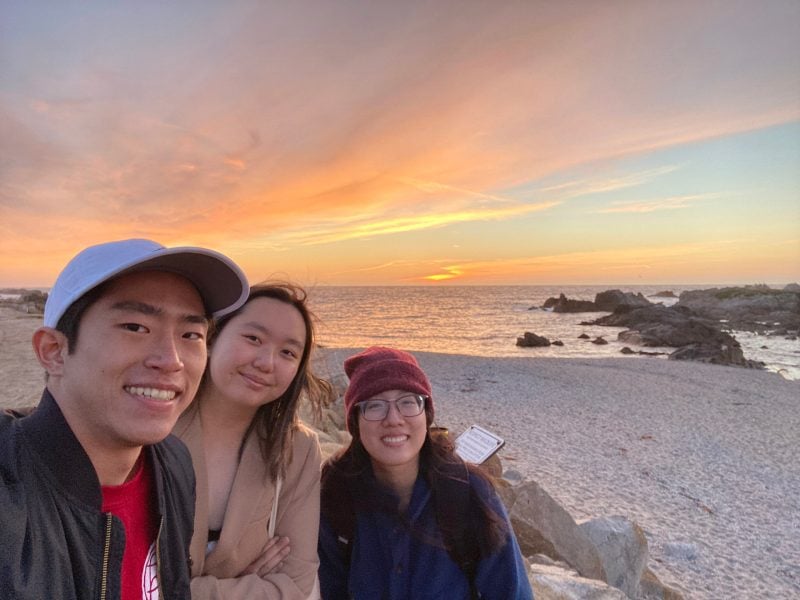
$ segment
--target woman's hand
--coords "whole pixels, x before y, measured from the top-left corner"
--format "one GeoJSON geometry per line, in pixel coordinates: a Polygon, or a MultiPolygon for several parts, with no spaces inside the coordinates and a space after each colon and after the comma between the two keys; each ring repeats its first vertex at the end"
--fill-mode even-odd
{"type": "Polygon", "coordinates": [[[261,556],[257,557],[251,564],[242,571],[242,575],[253,574],[263,577],[278,570],[282,562],[290,552],[290,542],[288,537],[283,537],[275,536],[269,540],[265,546],[261,556]]]}

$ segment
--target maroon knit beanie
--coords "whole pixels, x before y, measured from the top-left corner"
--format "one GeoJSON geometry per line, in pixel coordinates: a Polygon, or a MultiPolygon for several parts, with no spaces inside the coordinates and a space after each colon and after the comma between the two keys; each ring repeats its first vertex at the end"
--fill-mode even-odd
{"type": "MultiPolygon", "coordinates": [[[[413,356],[406,352],[385,347],[374,346],[344,360],[344,368],[350,382],[344,397],[346,423],[349,431],[350,416],[357,403],[387,390],[401,390],[431,397],[431,387],[428,379],[413,356]]],[[[428,401],[431,418],[433,415],[433,399],[428,401]]]]}

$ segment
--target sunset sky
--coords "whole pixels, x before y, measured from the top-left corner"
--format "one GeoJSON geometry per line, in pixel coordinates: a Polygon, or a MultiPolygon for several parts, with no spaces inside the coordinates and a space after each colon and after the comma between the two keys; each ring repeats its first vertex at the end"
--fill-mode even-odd
{"type": "Polygon", "coordinates": [[[50,286],[64,263],[84,246],[112,239],[147,237],[168,245],[206,245],[232,256],[254,282],[278,274],[305,284],[489,284],[786,283],[800,280],[800,3],[796,0],[587,1],[339,1],[53,1],[4,0],[0,7],[0,286],[50,286]]]}

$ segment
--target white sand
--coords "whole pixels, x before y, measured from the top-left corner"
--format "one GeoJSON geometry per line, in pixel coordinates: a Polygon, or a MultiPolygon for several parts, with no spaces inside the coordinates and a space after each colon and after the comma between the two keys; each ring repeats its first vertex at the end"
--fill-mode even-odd
{"type": "MultiPolygon", "coordinates": [[[[505,469],[514,469],[543,485],[578,520],[601,516],[624,515],[638,522],[647,534],[651,554],[650,565],[662,581],[686,592],[687,598],[800,598],[800,384],[766,372],[658,359],[628,358],[596,359],[484,358],[426,353],[414,353],[432,381],[438,423],[457,433],[476,422],[507,440],[500,454],[505,469]]],[[[340,372],[343,359],[354,351],[328,349],[325,356],[332,372],[340,372]]]]}
{"type": "MultiPolygon", "coordinates": [[[[800,384],[766,372],[643,358],[593,359],[484,358],[426,353],[415,353],[432,381],[438,422],[456,434],[475,422],[507,439],[501,454],[504,466],[539,482],[578,519],[622,514],[638,522],[647,532],[651,553],[650,566],[664,582],[684,590],[688,598],[800,598],[800,384]]],[[[31,352],[30,335],[41,321],[0,307],[0,360],[5,407],[36,404],[43,388],[43,375],[31,352]]],[[[326,349],[325,356],[331,376],[340,373],[343,359],[354,351],[326,349]]]]}

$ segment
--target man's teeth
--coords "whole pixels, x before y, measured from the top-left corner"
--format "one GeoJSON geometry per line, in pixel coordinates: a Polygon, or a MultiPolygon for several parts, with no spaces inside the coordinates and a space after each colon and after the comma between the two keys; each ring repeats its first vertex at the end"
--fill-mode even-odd
{"type": "Polygon", "coordinates": [[[382,438],[384,442],[389,443],[399,443],[405,441],[407,438],[407,436],[396,436],[388,437],[389,436],[382,438]]]}
{"type": "Polygon", "coordinates": [[[148,397],[159,400],[171,400],[175,397],[176,392],[172,390],[166,390],[153,388],[126,386],[125,390],[129,393],[140,396],[148,397]]]}

